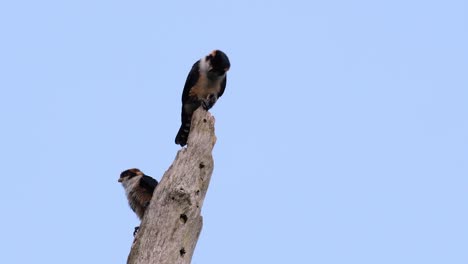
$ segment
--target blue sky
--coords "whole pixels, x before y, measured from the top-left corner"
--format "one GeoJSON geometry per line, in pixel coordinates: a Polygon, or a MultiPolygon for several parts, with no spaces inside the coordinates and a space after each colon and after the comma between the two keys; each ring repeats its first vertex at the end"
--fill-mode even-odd
{"type": "Polygon", "coordinates": [[[127,205],[122,187],[117,182],[120,172],[127,168],[136,167],[159,180],[180,149],[173,141],[180,124],[180,98],[187,73],[194,62],[214,49],[225,50],[231,61],[227,90],[212,111],[216,118],[217,143],[214,151],[215,169],[203,209],[204,225],[192,263],[409,263],[468,263],[467,191],[468,183],[468,5],[466,1],[180,1],[84,1],[3,1],[0,5],[0,114],[2,125],[0,148],[3,179],[0,252],[4,263],[125,263],[132,240],[133,227],[140,223],[127,205]]]}

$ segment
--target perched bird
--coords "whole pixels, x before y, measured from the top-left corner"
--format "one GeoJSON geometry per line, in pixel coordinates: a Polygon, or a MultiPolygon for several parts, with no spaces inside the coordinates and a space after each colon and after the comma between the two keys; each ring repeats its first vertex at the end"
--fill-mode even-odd
{"type": "MultiPolygon", "coordinates": [[[[125,190],[128,201],[131,208],[136,214],[141,221],[147,208],[150,203],[153,193],[158,183],[158,181],[149,176],[146,175],[138,169],[134,168],[133,169],[129,169],[122,172],[117,182],[121,182],[125,190]]],[[[136,227],[134,234],[135,235],[139,227],[136,227]]]]}
{"type": "Polygon", "coordinates": [[[201,105],[205,110],[209,110],[223,94],[226,86],[226,73],[230,68],[230,63],[226,54],[219,50],[214,50],[208,55],[195,62],[186,80],[182,96],[181,126],[175,139],[175,143],[184,146],[186,145],[190,129],[193,112],[201,105]]]}

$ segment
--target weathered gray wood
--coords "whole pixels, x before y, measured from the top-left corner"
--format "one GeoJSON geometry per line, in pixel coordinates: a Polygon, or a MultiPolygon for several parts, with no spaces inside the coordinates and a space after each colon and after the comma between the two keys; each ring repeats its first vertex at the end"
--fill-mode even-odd
{"type": "Polygon", "coordinates": [[[212,150],[216,141],[214,130],[215,119],[211,114],[200,107],[193,115],[191,130],[188,140],[187,148],[182,148],[177,154],[173,163],[165,173],[156,189],[150,204],[141,223],[139,231],[133,244],[127,262],[129,264],[148,264],[152,263],[163,264],[189,264],[191,260],[202,226],[202,217],[200,213],[212,174],[214,165],[212,155],[212,150]]]}

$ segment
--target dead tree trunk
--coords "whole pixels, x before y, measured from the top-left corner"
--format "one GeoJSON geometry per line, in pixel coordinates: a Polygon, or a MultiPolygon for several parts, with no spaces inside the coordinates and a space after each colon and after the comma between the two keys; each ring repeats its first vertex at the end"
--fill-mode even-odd
{"type": "Polygon", "coordinates": [[[152,263],[163,264],[189,264],[191,260],[202,226],[201,210],[214,167],[212,152],[216,139],[214,132],[214,117],[208,112],[200,108],[193,114],[191,129],[188,141],[188,147],[179,150],[173,163],[165,173],[155,191],[149,206],[142,221],[139,231],[133,244],[126,264],[148,264],[152,263]]]}

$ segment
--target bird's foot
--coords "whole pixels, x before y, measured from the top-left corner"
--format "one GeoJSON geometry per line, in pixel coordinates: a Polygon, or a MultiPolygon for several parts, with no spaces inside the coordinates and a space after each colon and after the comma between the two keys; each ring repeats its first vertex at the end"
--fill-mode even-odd
{"type": "Polygon", "coordinates": [[[209,102],[208,102],[204,100],[203,102],[202,100],[202,106],[204,110],[208,111],[210,108],[209,102]]]}
{"type": "Polygon", "coordinates": [[[137,234],[139,230],[139,226],[136,226],[134,230],[133,234],[134,238],[137,234]]]}
{"type": "Polygon", "coordinates": [[[209,94],[207,98],[202,101],[202,107],[206,110],[208,111],[216,102],[217,101],[217,97],[213,94],[209,94]]]}

